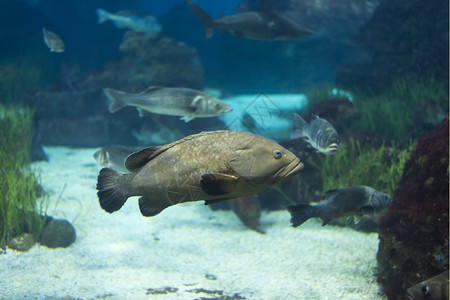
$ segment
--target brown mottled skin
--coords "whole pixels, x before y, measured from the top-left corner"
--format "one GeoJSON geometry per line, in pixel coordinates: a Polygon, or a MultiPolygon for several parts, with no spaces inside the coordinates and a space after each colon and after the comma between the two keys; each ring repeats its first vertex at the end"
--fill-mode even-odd
{"type": "Polygon", "coordinates": [[[303,165],[295,155],[281,146],[261,136],[246,132],[221,130],[196,134],[163,146],[147,148],[130,155],[127,159],[125,164],[131,173],[123,175],[105,167],[100,173],[97,186],[100,203],[103,209],[111,213],[121,207],[128,197],[135,196],[142,196],[139,202],[142,214],[146,216],[152,216],[157,214],[166,207],[183,202],[203,200],[218,200],[216,201],[207,201],[206,204],[234,198],[249,196],[259,192],[266,188],[280,183],[296,174],[302,169],[303,165]]]}

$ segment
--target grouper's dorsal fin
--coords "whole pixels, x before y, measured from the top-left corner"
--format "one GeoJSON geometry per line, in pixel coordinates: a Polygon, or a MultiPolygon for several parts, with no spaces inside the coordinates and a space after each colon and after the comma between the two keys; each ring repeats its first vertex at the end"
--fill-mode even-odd
{"type": "Polygon", "coordinates": [[[165,144],[161,146],[158,146],[148,147],[135,152],[131,154],[126,158],[125,162],[125,166],[128,170],[132,172],[136,171],[143,166],[152,159],[163,152],[168,149],[165,144]]]}
{"type": "Polygon", "coordinates": [[[125,166],[129,171],[134,172],[141,168],[151,160],[170,148],[189,140],[190,140],[206,135],[218,132],[219,131],[204,131],[197,134],[194,134],[173,142],[165,145],[155,146],[148,147],[135,152],[131,154],[126,158],[125,162],[125,166]]]}

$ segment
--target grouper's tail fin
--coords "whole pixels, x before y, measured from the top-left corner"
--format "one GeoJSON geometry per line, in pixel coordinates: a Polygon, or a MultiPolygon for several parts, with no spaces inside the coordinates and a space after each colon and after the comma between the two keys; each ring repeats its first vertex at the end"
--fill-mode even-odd
{"type": "Polygon", "coordinates": [[[207,13],[202,9],[196,5],[190,0],[185,0],[186,5],[188,5],[203,25],[205,29],[205,33],[207,38],[209,38],[213,35],[215,26],[215,22],[213,18],[207,13]]]}
{"type": "Polygon", "coordinates": [[[297,227],[302,224],[310,218],[314,216],[314,207],[308,204],[298,204],[296,205],[288,205],[287,210],[290,212],[291,216],[291,222],[293,227],[297,227]]]}
{"type": "Polygon", "coordinates": [[[99,199],[100,205],[104,210],[110,213],[119,210],[123,206],[126,201],[128,197],[119,189],[119,181],[121,177],[125,175],[118,172],[112,169],[108,168],[103,168],[100,172],[98,178],[97,186],[96,187],[98,191],[97,194],[99,199]]]}
{"type": "Polygon", "coordinates": [[[112,89],[106,88],[104,88],[103,91],[105,95],[108,99],[110,101],[108,107],[109,112],[113,113],[121,109],[126,106],[126,104],[123,99],[126,94],[124,92],[112,89]]]}

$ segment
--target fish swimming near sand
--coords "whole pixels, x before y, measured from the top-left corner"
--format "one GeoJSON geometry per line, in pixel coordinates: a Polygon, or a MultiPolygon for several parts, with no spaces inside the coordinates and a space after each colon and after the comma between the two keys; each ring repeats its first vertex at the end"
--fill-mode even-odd
{"type": "Polygon", "coordinates": [[[126,10],[120,11],[116,13],[112,13],[100,8],[96,10],[98,17],[98,22],[99,24],[103,23],[107,21],[111,21],[118,28],[125,29],[129,29],[136,32],[149,32],[157,34],[161,31],[161,26],[155,17],[145,14],[137,12],[126,10]]]}
{"type": "Polygon", "coordinates": [[[316,205],[305,204],[289,205],[287,208],[291,215],[291,222],[293,227],[296,227],[302,224],[310,218],[317,217],[323,219],[322,227],[329,223],[332,219],[341,217],[352,216],[356,216],[360,217],[364,215],[376,213],[389,206],[391,202],[391,197],[388,195],[377,191],[371,187],[363,186],[351,186],[329,191],[324,196],[323,201],[316,205]]]}
{"type": "Polygon", "coordinates": [[[136,152],[135,148],[123,146],[107,146],[98,151],[94,153],[94,159],[98,162],[100,166],[110,168],[120,172],[126,173],[128,171],[125,166],[125,161],[126,157],[132,153],[136,152]]]}
{"type": "Polygon", "coordinates": [[[449,271],[447,270],[441,274],[419,283],[407,289],[407,295],[410,300],[449,300],[449,271]]]}
{"type": "Polygon", "coordinates": [[[200,91],[186,88],[150,87],[141,93],[133,94],[107,88],[104,88],[104,93],[110,102],[108,108],[112,114],[126,106],[133,106],[138,109],[140,116],[144,116],[150,113],[154,113],[166,115],[181,116],[183,121],[187,122],[195,118],[204,117],[211,117],[221,115],[230,112],[231,110],[228,104],[212,96],[200,91]]]}
{"type": "Polygon", "coordinates": [[[50,52],[52,52],[61,53],[65,51],[65,45],[63,40],[55,33],[46,29],[47,28],[43,28],[42,30],[43,34],[43,38],[45,43],[50,50],[50,52]]]}
{"type": "Polygon", "coordinates": [[[205,204],[211,204],[221,201],[253,195],[269,187],[285,181],[300,172],[303,168],[303,163],[293,153],[268,139],[248,132],[221,130],[200,133],[192,135],[166,145],[145,148],[132,154],[126,158],[125,164],[130,173],[122,174],[109,168],[104,168],[99,172],[97,187],[100,206],[106,211],[111,213],[120,209],[129,197],[140,196],[139,203],[141,213],[145,216],[152,216],[156,215],[169,206],[190,201],[205,200],[205,204]]]}
{"type": "Polygon", "coordinates": [[[319,118],[317,115],[312,115],[310,124],[308,123],[298,114],[294,113],[294,132],[292,135],[293,139],[299,138],[303,138],[307,142],[315,149],[320,152],[326,155],[333,155],[337,153],[339,149],[340,145],[340,138],[338,133],[334,127],[327,120],[319,118]]]}
{"type": "Polygon", "coordinates": [[[249,197],[245,197],[234,199],[229,201],[231,208],[245,226],[255,231],[260,233],[265,234],[265,232],[260,225],[261,207],[258,199],[254,195],[249,197]]]}
{"type": "Polygon", "coordinates": [[[223,16],[219,19],[215,20],[207,13],[202,9],[196,5],[190,0],[185,0],[185,2],[191,9],[204,26],[207,38],[211,37],[216,29],[229,32],[234,35],[251,39],[258,40],[272,41],[295,40],[301,39],[313,34],[311,30],[302,27],[293,21],[275,12],[271,6],[269,0],[262,0],[259,8],[255,11],[240,13],[229,16],[223,16]]]}

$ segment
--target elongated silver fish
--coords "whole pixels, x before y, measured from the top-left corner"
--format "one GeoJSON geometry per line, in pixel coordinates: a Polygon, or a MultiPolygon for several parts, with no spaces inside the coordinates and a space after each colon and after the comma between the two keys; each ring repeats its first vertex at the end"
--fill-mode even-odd
{"type": "Polygon", "coordinates": [[[276,40],[297,40],[313,34],[311,30],[302,27],[291,20],[275,12],[270,5],[269,0],[262,0],[260,6],[257,11],[253,11],[236,14],[229,16],[223,16],[219,19],[215,20],[203,10],[189,0],[184,0],[204,26],[207,38],[212,36],[216,28],[222,31],[226,31],[237,36],[257,40],[275,41],[276,40]]]}
{"type": "Polygon", "coordinates": [[[137,32],[148,32],[159,33],[161,30],[161,26],[155,17],[145,14],[137,12],[131,11],[126,10],[115,13],[111,13],[105,10],[99,8],[97,10],[98,20],[98,24],[103,23],[109,20],[109,21],[113,22],[116,27],[124,29],[130,29],[137,32]]]}
{"type": "Polygon", "coordinates": [[[126,106],[135,106],[138,110],[141,117],[149,113],[154,113],[166,115],[182,116],[182,120],[186,122],[199,117],[211,117],[221,115],[231,111],[228,104],[214,97],[200,91],[186,88],[176,88],[150,87],[143,92],[135,94],[131,94],[107,88],[103,90],[110,102],[108,109],[112,114],[126,106]]]}
{"type": "Polygon", "coordinates": [[[43,34],[43,38],[45,43],[50,50],[50,52],[52,52],[61,53],[65,51],[65,46],[64,42],[57,34],[53,32],[48,30],[44,27],[42,30],[43,34]]]}
{"type": "Polygon", "coordinates": [[[419,283],[407,289],[407,295],[410,300],[449,300],[449,272],[448,270],[440,274],[429,279],[419,283]]]}
{"type": "Polygon", "coordinates": [[[389,206],[391,202],[391,197],[388,195],[377,191],[371,187],[363,186],[351,186],[329,191],[324,196],[324,200],[316,205],[305,204],[289,205],[287,208],[291,215],[292,226],[296,227],[302,224],[310,218],[315,217],[321,218],[323,221],[322,226],[324,226],[330,222],[334,218],[349,216],[358,216],[360,217],[366,214],[373,214],[389,206]]]}
{"type": "Polygon", "coordinates": [[[126,173],[128,171],[125,166],[125,160],[127,156],[136,151],[136,149],[131,147],[121,146],[107,146],[98,151],[94,153],[94,159],[98,162],[100,166],[110,168],[120,172],[126,173]]]}
{"type": "Polygon", "coordinates": [[[327,120],[319,118],[317,115],[312,115],[311,120],[309,124],[298,114],[294,113],[294,132],[292,135],[292,139],[298,138],[302,138],[318,151],[326,155],[333,155],[337,153],[339,149],[340,143],[340,139],[338,134],[335,128],[327,120]]]}
{"type": "Polygon", "coordinates": [[[246,132],[222,130],[195,134],[166,145],[146,148],[134,153],[126,158],[125,164],[127,168],[132,173],[122,174],[106,167],[100,171],[97,184],[98,196],[101,207],[106,211],[111,213],[120,209],[129,197],[140,196],[139,204],[142,215],[147,216],[154,216],[169,206],[184,202],[205,200],[207,204],[253,195],[269,187],[280,183],[292,177],[303,169],[303,164],[298,157],[283,147],[261,136],[246,132]]]}

